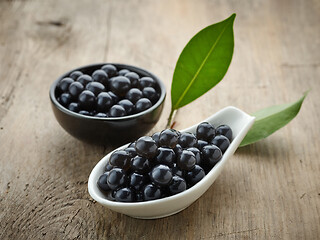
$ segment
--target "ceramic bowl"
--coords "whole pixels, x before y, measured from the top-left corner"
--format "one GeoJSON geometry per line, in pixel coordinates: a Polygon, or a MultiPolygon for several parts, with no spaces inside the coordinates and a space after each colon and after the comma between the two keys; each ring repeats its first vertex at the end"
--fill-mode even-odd
{"type": "MultiPolygon", "coordinates": [[[[103,192],[100,191],[97,184],[100,175],[104,173],[104,169],[112,152],[107,155],[99,161],[92,171],[89,178],[88,185],[89,194],[100,204],[112,210],[135,218],[152,219],[164,217],[172,215],[181,211],[187,207],[199,198],[210,187],[221,172],[228,160],[233,154],[253,124],[255,118],[234,107],[230,106],[223,109],[202,122],[208,122],[216,126],[226,124],[230,126],[233,132],[233,138],[228,150],[224,153],[222,158],[202,180],[192,187],[181,193],[168,197],[156,200],[141,202],[127,203],[111,201],[106,199],[103,192]]],[[[190,132],[195,133],[197,124],[181,131],[182,132],[190,132]]],[[[124,149],[128,144],[118,148],[119,149],[124,149]]]]}
{"type": "Polygon", "coordinates": [[[50,94],[51,105],[55,116],[59,124],[70,134],[80,140],[90,143],[103,145],[110,144],[118,146],[133,140],[143,135],[152,129],[152,128],[158,121],[162,111],[166,93],[165,87],[162,81],[155,75],[143,69],[134,66],[122,64],[118,64],[110,63],[116,66],[118,70],[125,69],[138,73],[140,77],[149,76],[156,80],[157,84],[157,89],[160,93],[159,99],[151,108],[139,113],[122,117],[107,117],[103,118],[99,117],[87,116],[76,113],[69,110],[60,104],[57,100],[57,85],[60,80],[70,75],[70,73],[77,70],[81,71],[85,74],[91,74],[102,66],[109,63],[100,63],[102,64],[87,65],[70,71],[64,74],[55,81],[51,86],[49,96],[50,94]]]}

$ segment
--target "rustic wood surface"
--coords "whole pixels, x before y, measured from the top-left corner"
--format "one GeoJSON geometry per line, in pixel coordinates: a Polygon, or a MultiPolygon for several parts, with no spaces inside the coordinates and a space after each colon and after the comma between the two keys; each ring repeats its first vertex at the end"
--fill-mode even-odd
{"type": "MultiPolygon", "coordinates": [[[[316,0],[228,1],[200,1],[166,0],[162,1],[134,0],[90,0],[10,1],[0,0],[0,239],[319,239],[320,231],[320,109],[320,27],[320,2],[316,0]],[[173,216],[156,220],[139,220],[110,211],[93,201],[87,191],[87,179],[93,167],[112,148],[85,144],[68,135],[57,123],[51,110],[48,94],[51,83],[64,72],[83,65],[100,62],[113,62],[126,63],[146,68],[160,77],[169,91],[175,63],[184,46],[195,33],[206,26],[230,16],[233,12],[237,13],[235,24],[235,50],[233,60],[226,76],[219,85],[196,101],[180,110],[176,116],[176,128],[181,129],[198,122],[225,106],[233,105],[249,113],[271,105],[295,101],[307,90],[311,90],[305,101],[299,114],[290,124],[266,139],[250,146],[239,149],[216,181],[202,197],[184,211],[173,216]]],[[[165,125],[170,108],[170,94],[168,94],[162,116],[153,131],[161,130],[165,125]]]]}

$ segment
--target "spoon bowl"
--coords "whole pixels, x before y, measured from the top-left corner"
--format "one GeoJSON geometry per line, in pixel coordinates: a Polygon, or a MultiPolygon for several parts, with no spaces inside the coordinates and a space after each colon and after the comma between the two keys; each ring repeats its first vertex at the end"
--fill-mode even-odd
{"type": "MultiPolygon", "coordinates": [[[[135,218],[150,219],[160,218],[172,215],[181,211],[187,207],[195,201],[210,187],[221,172],[227,161],[233,154],[253,124],[255,118],[234,107],[230,106],[223,109],[201,122],[208,122],[216,127],[223,124],[229,125],[233,132],[233,138],[231,143],[227,150],[223,155],[222,159],[218,162],[202,180],[192,187],[178,194],[168,197],[151,201],[127,203],[107,200],[103,192],[100,191],[97,185],[97,181],[102,174],[112,152],[101,159],[91,172],[88,182],[88,187],[89,193],[94,200],[112,210],[135,218]]],[[[179,132],[188,132],[195,133],[198,124],[197,124],[179,132]]],[[[113,151],[126,148],[129,145],[127,144],[113,151]]]]}

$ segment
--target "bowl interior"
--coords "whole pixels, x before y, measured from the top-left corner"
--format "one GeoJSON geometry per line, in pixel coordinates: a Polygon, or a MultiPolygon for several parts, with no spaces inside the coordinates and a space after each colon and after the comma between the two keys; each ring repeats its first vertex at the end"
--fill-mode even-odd
{"type": "Polygon", "coordinates": [[[55,116],[60,125],[70,134],[78,139],[92,144],[103,145],[119,146],[125,143],[133,140],[140,136],[141,136],[150,131],[157,122],[161,115],[166,95],[166,88],[160,79],[153,74],[143,69],[134,66],[122,64],[112,64],[116,66],[118,70],[125,69],[138,73],[140,77],[147,76],[153,78],[156,82],[156,89],[160,94],[158,101],[149,108],[144,111],[137,113],[121,117],[99,117],[83,115],[69,110],[58,102],[57,98],[58,94],[57,85],[61,79],[70,75],[71,72],[79,70],[85,74],[91,74],[96,70],[108,63],[102,63],[100,64],[94,64],[74,69],[64,74],[53,83],[50,89],[50,96],[52,108],[55,116]]]}
{"type": "Polygon", "coordinates": [[[148,71],[141,68],[130,65],[115,63],[101,63],[97,64],[94,64],[81,67],[72,70],[64,74],[57,79],[51,86],[49,94],[52,102],[59,110],[65,113],[75,117],[87,119],[94,119],[100,121],[104,120],[113,121],[119,121],[128,119],[132,119],[151,112],[161,104],[164,100],[166,96],[166,89],[164,83],[156,76],[152,73],[148,71]],[[80,71],[85,74],[91,75],[95,70],[99,69],[105,64],[112,64],[116,66],[118,70],[125,69],[136,72],[141,77],[147,76],[151,77],[157,81],[156,90],[160,92],[160,96],[157,102],[153,106],[146,110],[142,112],[126,116],[120,117],[98,117],[82,115],[69,110],[60,104],[57,99],[57,86],[60,80],[70,75],[74,71],[80,71]]]}

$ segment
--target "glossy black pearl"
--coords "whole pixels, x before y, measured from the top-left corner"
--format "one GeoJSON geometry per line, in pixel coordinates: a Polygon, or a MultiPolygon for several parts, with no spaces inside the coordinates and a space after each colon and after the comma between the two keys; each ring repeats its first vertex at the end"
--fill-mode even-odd
{"type": "Polygon", "coordinates": [[[78,113],[82,115],[88,116],[92,116],[91,112],[84,110],[80,110],[78,113]]]}
{"type": "Polygon", "coordinates": [[[185,172],[185,170],[181,170],[177,165],[176,162],[172,168],[172,171],[173,175],[176,175],[181,177],[184,178],[185,172]]]}
{"type": "Polygon", "coordinates": [[[78,99],[78,97],[83,90],[84,90],[84,86],[79,82],[74,82],[70,84],[69,89],[68,88],[69,93],[73,99],[78,99]]]}
{"type": "Polygon", "coordinates": [[[118,188],[122,186],[126,183],[126,175],[124,170],[120,168],[112,168],[114,169],[110,170],[107,180],[107,183],[110,188],[111,189],[113,190],[118,188]]]}
{"type": "Polygon", "coordinates": [[[58,101],[65,107],[66,107],[71,103],[72,99],[71,95],[68,93],[62,93],[59,98],[58,101]]]}
{"type": "Polygon", "coordinates": [[[131,84],[132,87],[134,88],[138,88],[139,86],[139,75],[137,73],[133,72],[128,72],[130,73],[126,73],[125,76],[126,77],[130,80],[131,84]]]}
{"type": "Polygon", "coordinates": [[[150,100],[146,98],[142,98],[138,100],[135,105],[135,111],[138,113],[144,111],[148,109],[152,106],[152,104],[150,100]]]}
{"type": "Polygon", "coordinates": [[[128,73],[131,72],[127,69],[122,69],[118,72],[119,76],[126,76],[124,75],[128,73]]]}
{"type": "Polygon", "coordinates": [[[178,156],[182,153],[183,149],[180,144],[176,144],[176,145],[173,149],[176,155],[177,156],[178,156]]]}
{"type": "Polygon", "coordinates": [[[100,69],[99,69],[95,71],[94,71],[92,75],[93,80],[96,82],[98,82],[102,84],[106,87],[108,86],[109,77],[108,76],[106,72],[100,69]]]}
{"type": "Polygon", "coordinates": [[[106,92],[111,96],[113,103],[114,104],[116,104],[119,100],[119,96],[118,96],[114,93],[111,91],[106,92]]]}
{"type": "Polygon", "coordinates": [[[172,195],[177,194],[186,190],[187,186],[185,179],[179,176],[175,175],[172,178],[172,180],[169,186],[169,190],[171,194],[172,195]]]}
{"type": "Polygon", "coordinates": [[[93,116],[103,118],[108,117],[106,113],[102,113],[101,112],[97,113],[93,116]]]}
{"type": "Polygon", "coordinates": [[[80,76],[77,78],[78,83],[79,82],[84,86],[85,86],[89,83],[93,81],[92,77],[86,74],[84,74],[80,76]]]}
{"type": "Polygon", "coordinates": [[[110,64],[109,64],[102,66],[101,69],[106,72],[109,78],[113,77],[117,75],[117,69],[114,65],[110,64]]]}
{"type": "Polygon", "coordinates": [[[127,169],[129,167],[130,163],[131,157],[126,151],[122,150],[117,150],[119,151],[114,151],[111,155],[109,161],[112,166],[117,167],[124,169],[127,169]]]}
{"type": "Polygon", "coordinates": [[[113,100],[111,96],[106,92],[101,92],[97,97],[96,103],[96,107],[97,111],[102,112],[107,112],[113,104],[113,100]]]}
{"type": "Polygon", "coordinates": [[[137,154],[137,153],[134,147],[127,147],[125,150],[130,156],[132,158],[136,156],[137,154]]]}
{"type": "Polygon", "coordinates": [[[207,141],[202,140],[198,140],[197,143],[197,148],[200,150],[202,150],[203,147],[209,144],[207,141]]]}
{"type": "Polygon", "coordinates": [[[181,154],[177,157],[177,165],[180,169],[189,171],[190,170],[194,167],[196,163],[196,159],[194,154],[193,153],[193,152],[187,150],[183,150],[181,154]]]}
{"type": "Polygon", "coordinates": [[[124,96],[131,87],[131,83],[129,79],[126,77],[122,76],[118,76],[111,79],[110,80],[110,89],[115,93],[120,96],[124,96]]]}
{"type": "Polygon", "coordinates": [[[155,184],[148,184],[144,187],[143,192],[143,197],[144,201],[148,201],[158,199],[161,197],[161,191],[159,187],[154,185],[155,184]]]}
{"type": "Polygon", "coordinates": [[[210,142],[220,148],[223,154],[226,151],[230,144],[230,142],[228,138],[222,135],[218,135],[210,142]]]}
{"type": "Polygon", "coordinates": [[[92,111],[95,106],[95,98],[96,100],[94,93],[88,90],[85,90],[80,94],[78,99],[80,108],[85,110],[92,111]]]}
{"type": "Polygon", "coordinates": [[[120,202],[133,202],[134,198],[134,194],[130,188],[124,187],[126,188],[121,188],[117,190],[116,189],[115,196],[115,201],[120,202]]]}
{"type": "Polygon", "coordinates": [[[141,89],[145,88],[146,87],[152,87],[154,88],[156,84],[155,80],[153,78],[149,77],[142,77],[141,79],[140,77],[139,84],[141,89]]]}
{"type": "Polygon", "coordinates": [[[143,193],[141,191],[137,191],[135,194],[135,202],[140,202],[144,201],[143,197],[143,193]]]}
{"type": "Polygon", "coordinates": [[[132,88],[127,92],[125,97],[133,103],[135,104],[137,101],[143,97],[143,95],[140,89],[136,88],[132,88]]]}
{"type": "Polygon", "coordinates": [[[194,185],[204,178],[205,176],[205,172],[201,166],[197,165],[195,165],[195,167],[186,173],[186,174],[185,178],[189,186],[190,187],[194,185]]]}
{"type": "Polygon", "coordinates": [[[126,111],[126,115],[129,115],[133,113],[134,109],[134,105],[131,101],[127,99],[124,99],[120,101],[119,100],[118,105],[122,106],[125,110],[126,111]]]}
{"type": "Polygon", "coordinates": [[[78,103],[74,102],[71,102],[68,106],[68,108],[69,110],[77,113],[77,111],[78,113],[80,109],[78,103]]]}
{"type": "Polygon", "coordinates": [[[216,146],[211,144],[204,146],[201,151],[203,160],[202,162],[204,162],[201,164],[207,165],[211,167],[212,167],[218,162],[219,162],[222,157],[222,153],[220,149],[216,146]]]}
{"type": "Polygon", "coordinates": [[[148,98],[153,104],[157,102],[158,98],[158,94],[154,88],[150,87],[144,87],[142,91],[143,97],[148,98]]]}
{"type": "Polygon", "coordinates": [[[157,154],[158,148],[156,143],[151,137],[147,136],[142,136],[144,137],[141,137],[136,141],[135,146],[136,151],[140,156],[148,158],[152,158],[157,154]]]}
{"type": "Polygon", "coordinates": [[[217,127],[216,130],[216,135],[222,135],[228,138],[231,143],[232,140],[232,134],[233,136],[232,130],[229,126],[225,125],[221,125],[217,127]]]}
{"type": "Polygon", "coordinates": [[[159,144],[160,146],[174,148],[178,142],[179,134],[178,136],[177,132],[171,129],[165,129],[160,133],[159,140],[159,144]]]}
{"type": "Polygon", "coordinates": [[[165,186],[169,184],[171,182],[172,178],[172,170],[166,165],[158,164],[160,165],[156,165],[151,171],[150,174],[150,178],[153,183],[160,186],[165,186]]]}
{"type": "Polygon", "coordinates": [[[196,164],[200,165],[201,163],[201,153],[199,149],[195,147],[190,147],[192,148],[187,148],[187,150],[193,152],[195,156],[196,160],[196,164]]]}
{"type": "Polygon", "coordinates": [[[70,84],[74,82],[75,81],[71,78],[69,77],[65,77],[67,78],[62,78],[64,79],[60,80],[57,86],[60,91],[64,93],[65,92],[67,92],[70,85],[70,84]]]}
{"type": "Polygon", "coordinates": [[[110,172],[106,172],[100,176],[97,183],[98,183],[98,187],[103,191],[107,191],[111,189],[110,188],[108,184],[107,185],[107,180],[109,173],[110,172]]]}
{"type": "Polygon", "coordinates": [[[105,88],[103,84],[98,82],[91,82],[86,85],[86,89],[94,93],[95,95],[96,96],[100,94],[101,92],[105,91],[105,88]]]}
{"type": "Polygon", "coordinates": [[[105,167],[105,172],[109,171],[115,167],[111,165],[110,162],[111,161],[108,161],[105,167]]]}
{"type": "Polygon", "coordinates": [[[144,175],[135,172],[130,175],[129,180],[130,187],[137,191],[141,190],[144,186],[145,185],[147,184],[148,178],[144,175]]]}
{"type": "Polygon", "coordinates": [[[181,135],[179,137],[178,143],[180,144],[182,148],[195,147],[197,144],[197,139],[192,133],[184,132],[185,133],[181,133],[181,135]]]}
{"type": "Polygon", "coordinates": [[[139,173],[143,174],[148,172],[149,171],[151,167],[151,163],[150,163],[149,159],[145,158],[146,157],[142,157],[138,155],[131,159],[131,166],[132,170],[138,173],[139,173]]]}
{"type": "Polygon", "coordinates": [[[131,142],[128,147],[124,149],[130,156],[130,157],[134,158],[133,157],[137,156],[137,153],[135,148],[134,145],[130,145],[132,144],[131,142]]]}
{"type": "Polygon", "coordinates": [[[170,167],[173,167],[174,163],[176,160],[176,156],[174,151],[172,150],[174,149],[163,147],[159,147],[158,150],[158,152],[155,158],[155,160],[158,164],[162,164],[166,165],[170,167]]]}
{"type": "Polygon", "coordinates": [[[196,135],[197,139],[202,140],[209,142],[215,137],[215,129],[211,124],[207,122],[203,122],[197,126],[196,135]]]}
{"type": "Polygon", "coordinates": [[[157,132],[155,133],[151,136],[158,146],[159,146],[159,140],[160,132],[157,132]]]}
{"type": "Polygon", "coordinates": [[[116,191],[115,190],[111,190],[107,192],[106,193],[106,199],[110,200],[111,201],[115,201],[115,195],[116,191]]]}
{"type": "Polygon", "coordinates": [[[76,81],[77,80],[79,76],[83,75],[84,74],[80,71],[76,70],[77,71],[73,71],[70,75],[70,79],[71,78],[76,81]]]}
{"type": "Polygon", "coordinates": [[[118,105],[113,105],[110,109],[108,113],[108,116],[113,117],[121,117],[126,115],[126,111],[125,110],[122,106],[118,105]]]}

